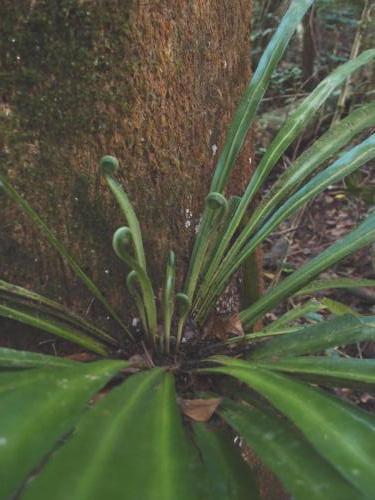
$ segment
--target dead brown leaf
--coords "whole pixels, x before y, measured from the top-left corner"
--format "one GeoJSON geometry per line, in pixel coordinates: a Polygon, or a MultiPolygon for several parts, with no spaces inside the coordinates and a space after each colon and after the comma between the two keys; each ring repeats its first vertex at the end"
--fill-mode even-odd
{"type": "Polygon", "coordinates": [[[232,335],[243,336],[244,334],[243,328],[238,313],[234,313],[230,315],[220,315],[216,314],[208,321],[206,326],[205,326],[203,338],[209,337],[214,338],[218,340],[225,340],[232,335]]]}
{"type": "Polygon", "coordinates": [[[136,354],[129,358],[128,362],[131,366],[133,368],[143,369],[149,367],[148,362],[145,356],[144,355],[136,354]]]}
{"type": "Polygon", "coordinates": [[[129,365],[121,370],[121,373],[126,374],[133,374],[150,367],[148,361],[146,357],[146,355],[136,354],[132,356],[126,361],[130,364],[129,365]]]}
{"type": "Polygon", "coordinates": [[[238,336],[244,336],[244,332],[242,324],[238,313],[233,313],[228,319],[226,325],[227,332],[230,333],[234,334],[238,336]]]}
{"type": "Polygon", "coordinates": [[[375,400],[375,397],[368,393],[365,393],[361,395],[360,399],[361,403],[365,403],[365,404],[369,402],[370,401],[375,400]]]}
{"type": "Polygon", "coordinates": [[[222,400],[222,398],[212,398],[208,399],[196,399],[192,400],[186,399],[180,399],[179,401],[182,412],[193,420],[199,422],[205,422],[209,420],[212,416],[216,410],[218,406],[222,400]]]}

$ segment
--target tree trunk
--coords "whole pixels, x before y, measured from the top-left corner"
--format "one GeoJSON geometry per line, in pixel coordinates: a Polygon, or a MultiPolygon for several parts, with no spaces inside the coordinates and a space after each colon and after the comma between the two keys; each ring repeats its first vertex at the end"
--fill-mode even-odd
{"type": "MultiPolygon", "coordinates": [[[[98,162],[105,153],[118,156],[121,166],[119,176],[133,202],[141,223],[149,265],[157,288],[164,273],[166,252],[172,248],[177,252],[179,281],[184,277],[199,217],[230,118],[251,75],[250,50],[251,0],[2,0],[0,6],[0,97],[1,134],[0,139],[1,168],[21,193],[50,225],[72,254],[105,293],[111,303],[126,317],[126,311],[122,310],[126,294],[125,281],[126,274],[111,248],[111,234],[124,221],[112,197],[99,175],[98,162]]],[[[73,309],[101,318],[103,312],[54,251],[16,206],[0,192],[0,278],[35,290],[62,301],[73,309]]],[[[251,143],[248,139],[228,189],[233,194],[241,193],[253,170],[251,143]]],[[[31,342],[14,335],[14,325],[0,321],[0,345],[47,350],[35,342],[46,337],[32,337],[31,342]]]]}
{"type": "MultiPolygon", "coordinates": [[[[111,250],[111,234],[124,220],[98,173],[98,161],[103,154],[111,154],[119,157],[121,168],[119,176],[134,204],[141,223],[150,268],[156,284],[161,283],[166,252],[172,247],[177,253],[179,280],[184,276],[194,231],[230,117],[250,76],[250,38],[251,0],[95,0],[2,0],[0,7],[0,71],[4,84],[1,89],[2,138],[1,143],[2,168],[25,197],[49,223],[70,251],[105,292],[115,307],[120,308],[125,296],[125,272],[111,250]]],[[[101,311],[54,251],[10,200],[0,194],[0,277],[60,299],[74,309],[100,314],[101,311]]],[[[242,189],[251,172],[251,146],[248,140],[237,167],[232,184],[232,192],[242,189]]]]}
{"type": "Polygon", "coordinates": [[[315,65],[317,53],[315,29],[316,31],[316,12],[315,7],[312,7],[304,18],[303,23],[303,49],[302,58],[303,76],[304,88],[307,90],[311,90],[316,86],[315,65]]]}

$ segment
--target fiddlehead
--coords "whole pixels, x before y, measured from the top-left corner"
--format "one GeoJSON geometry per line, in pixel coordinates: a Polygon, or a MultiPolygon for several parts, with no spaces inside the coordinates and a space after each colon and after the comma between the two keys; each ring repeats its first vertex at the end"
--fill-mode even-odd
{"type": "Polygon", "coordinates": [[[228,203],[225,197],[221,193],[215,192],[211,192],[206,198],[206,206],[214,212],[214,217],[212,221],[212,226],[216,225],[218,218],[220,221],[226,213],[228,209],[228,203]]]}
{"type": "Polygon", "coordinates": [[[129,254],[132,247],[133,237],[132,232],[129,227],[119,227],[113,235],[113,247],[117,256],[127,264],[130,268],[136,272],[142,292],[142,297],[147,317],[147,322],[152,338],[152,342],[155,342],[157,335],[157,314],[154,294],[151,282],[149,277],[145,271],[134,257],[129,254]]]}
{"type": "Polygon", "coordinates": [[[119,166],[119,161],[115,157],[108,155],[104,156],[103,156],[100,162],[100,166],[102,175],[106,176],[107,175],[112,175],[115,173],[119,166]]]}
{"type": "Polygon", "coordinates": [[[144,252],[142,236],[139,222],[132,205],[127,194],[122,187],[114,177],[113,175],[116,171],[118,169],[119,163],[115,157],[107,155],[101,159],[101,172],[118,203],[124,215],[131,232],[135,256],[140,267],[146,272],[146,261],[144,252]]]}

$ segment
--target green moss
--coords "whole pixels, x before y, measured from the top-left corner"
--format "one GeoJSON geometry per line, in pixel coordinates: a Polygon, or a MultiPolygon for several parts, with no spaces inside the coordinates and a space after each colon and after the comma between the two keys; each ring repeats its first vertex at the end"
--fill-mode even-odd
{"type": "Polygon", "coordinates": [[[0,7],[1,31],[1,71],[2,77],[1,89],[10,99],[17,112],[22,128],[34,131],[40,141],[46,142],[77,141],[86,135],[101,131],[109,126],[108,117],[102,115],[101,110],[111,105],[121,108],[125,106],[127,91],[126,79],[122,78],[126,65],[124,58],[124,45],[128,28],[128,16],[129,2],[125,1],[117,6],[119,23],[113,26],[113,5],[109,18],[107,2],[84,2],[77,0],[38,0],[32,8],[29,1],[4,1],[0,7]]]}

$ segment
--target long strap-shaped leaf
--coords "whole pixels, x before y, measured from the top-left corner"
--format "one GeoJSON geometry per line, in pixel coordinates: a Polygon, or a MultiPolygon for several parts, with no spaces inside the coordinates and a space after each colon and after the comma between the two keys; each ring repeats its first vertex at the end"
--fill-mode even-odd
{"type": "Polygon", "coordinates": [[[301,431],[319,453],[364,495],[370,498],[374,494],[375,482],[373,471],[373,463],[375,423],[374,417],[321,391],[277,373],[248,365],[239,366],[239,363],[229,359],[220,361],[226,366],[206,370],[229,375],[245,383],[264,397],[281,412],[287,416],[301,431]]]}
{"type": "Polygon", "coordinates": [[[289,311],[283,314],[276,320],[266,327],[265,326],[264,331],[272,332],[276,330],[279,330],[294,321],[305,316],[305,315],[317,312],[326,308],[323,304],[314,299],[312,299],[304,304],[295,306],[289,311]]]}
{"type": "Polygon", "coordinates": [[[181,343],[184,329],[185,322],[188,316],[191,306],[191,302],[189,298],[186,294],[180,293],[176,293],[176,312],[179,317],[177,325],[177,330],[176,339],[177,337],[176,346],[176,350],[178,351],[181,343]]]}
{"type": "Polygon", "coordinates": [[[293,294],[310,282],[322,272],[347,256],[365,246],[370,244],[375,241],[375,212],[368,216],[366,220],[356,229],[321,253],[285,279],[278,285],[260,299],[257,303],[240,313],[241,320],[247,328],[250,325],[266,312],[274,307],[277,303],[293,294]]]}
{"type": "Polygon", "coordinates": [[[309,442],[285,423],[282,419],[262,412],[255,408],[228,400],[224,400],[219,409],[219,413],[223,418],[236,432],[242,436],[249,445],[267,466],[271,470],[279,477],[288,491],[298,500],[320,500],[324,499],[337,500],[352,500],[360,497],[360,492],[356,489],[343,477],[313,448],[309,442]]]}
{"type": "MultiPolygon", "coordinates": [[[[260,102],[269,84],[272,72],[282,57],[291,38],[305,13],[315,0],[292,0],[288,10],[282,20],[262,56],[255,72],[239,104],[227,134],[226,140],[211,183],[210,193],[222,193],[228,178],[244,142],[248,131],[253,121],[260,102]]],[[[206,243],[211,221],[213,215],[211,209],[207,206],[203,215],[202,220],[193,250],[184,289],[184,293],[192,300],[207,248],[206,243]]]]}
{"type": "Polygon", "coordinates": [[[22,368],[45,367],[60,367],[73,368],[79,365],[77,362],[67,359],[35,353],[25,351],[21,351],[5,348],[0,348],[0,368],[22,368]]]}
{"type": "Polygon", "coordinates": [[[359,498],[360,493],[327,462],[305,439],[282,419],[262,412],[255,408],[236,403],[225,399],[220,408],[219,413],[230,426],[243,437],[248,444],[269,468],[280,478],[288,492],[292,494],[294,498],[303,500],[308,499],[320,500],[324,498],[335,500],[359,498]]]}
{"type": "MultiPolygon", "coordinates": [[[[237,209],[241,200],[241,196],[233,196],[229,198],[227,205],[227,210],[224,217],[222,217],[218,224],[214,227],[209,236],[210,242],[202,267],[202,273],[210,264],[212,260],[216,254],[222,239],[226,232],[227,228],[237,209]]],[[[200,288],[197,292],[199,293],[200,288]]]]}
{"type": "Polygon", "coordinates": [[[10,303],[21,304],[31,304],[34,311],[40,311],[42,314],[47,312],[52,317],[71,325],[76,329],[80,329],[113,345],[117,345],[118,343],[114,338],[107,333],[86,320],[72,313],[60,304],[52,300],[41,295],[18,286],[0,280],[0,303],[4,300],[10,303]]]}
{"type": "Polygon", "coordinates": [[[323,171],[318,174],[286,201],[271,217],[260,229],[255,235],[244,247],[239,254],[227,258],[222,264],[220,272],[211,284],[209,290],[206,290],[206,295],[200,311],[197,316],[199,321],[205,317],[210,306],[225,287],[229,279],[245,260],[248,256],[252,254],[256,248],[278,225],[314,197],[330,185],[344,178],[370,160],[375,157],[375,133],[369,137],[369,138],[345,153],[331,165],[323,171]]]}
{"type": "Polygon", "coordinates": [[[275,362],[261,363],[257,363],[258,367],[289,373],[301,374],[307,376],[311,375],[319,378],[325,383],[333,378],[336,385],[340,380],[341,383],[352,382],[371,384],[375,385],[375,359],[352,359],[332,357],[312,356],[302,356],[300,357],[287,357],[275,362]]]}
{"type": "Polygon", "coordinates": [[[262,359],[285,356],[291,354],[298,355],[315,353],[336,346],[342,346],[361,341],[375,340],[375,317],[344,315],[316,325],[305,327],[297,331],[288,333],[274,338],[254,351],[251,355],[252,359],[262,359]]]}
{"type": "Polygon", "coordinates": [[[270,229],[275,227],[314,197],[325,189],[330,185],[338,182],[356,170],[375,157],[375,134],[373,134],[358,145],[347,151],[328,167],[314,177],[287,200],[270,218],[264,225],[258,233],[261,238],[264,233],[269,234],[270,229]]]}
{"type": "Polygon", "coordinates": [[[253,120],[257,109],[262,98],[267,89],[272,74],[274,69],[282,57],[292,36],[304,15],[313,2],[313,0],[293,0],[262,56],[259,62],[256,70],[240,102],[228,131],[225,144],[217,165],[216,170],[211,183],[211,192],[222,192],[253,120]]]}
{"type": "Polygon", "coordinates": [[[159,369],[154,369],[131,377],[122,385],[114,390],[82,418],[73,436],[64,446],[60,448],[26,491],[24,496],[25,500],[48,498],[76,500],[102,500],[107,497],[113,500],[131,499],[153,500],[188,500],[205,499],[207,494],[197,468],[197,457],[187,442],[178,412],[172,376],[159,369]]]}
{"type": "Polygon", "coordinates": [[[331,299],[327,297],[321,298],[321,302],[326,309],[332,314],[337,316],[345,314],[350,314],[355,316],[359,313],[351,307],[343,303],[336,300],[331,299]]]}
{"type": "Polygon", "coordinates": [[[217,430],[211,429],[204,424],[194,424],[194,431],[195,442],[199,449],[203,463],[206,469],[213,498],[220,500],[255,500],[259,498],[255,482],[252,471],[241,456],[241,450],[233,444],[233,441],[228,434],[217,430]]]}
{"type": "Polygon", "coordinates": [[[251,220],[248,225],[247,230],[248,234],[263,220],[265,220],[278,205],[291,193],[310,175],[321,165],[328,159],[334,155],[353,140],[357,135],[375,125],[375,103],[370,103],[359,108],[352,112],[348,117],[338,122],[324,134],[309,148],[280,176],[267,194],[261,201],[252,215],[251,220]]]}
{"type": "Polygon", "coordinates": [[[270,146],[256,171],[252,177],[243,199],[250,203],[254,195],[257,192],[270,171],[290,144],[294,141],[314,116],[319,109],[336,88],[342,84],[352,73],[375,59],[375,49],[370,49],[362,53],[355,59],[349,61],[337,68],[328,76],[313,90],[287,119],[270,146]]]}
{"type": "Polygon", "coordinates": [[[0,317],[3,317],[24,323],[25,324],[47,332],[75,343],[97,354],[102,355],[107,354],[107,349],[103,343],[74,328],[73,326],[64,324],[64,323],[54,318],[40,316],[38,313],[31,309],[15,305],[13,307],[0,304],[0,317]]]}
{"type": "Polygon", "coordinates": [[[52,246],[53,246],[72,269],[80,280],[81,280],[94,296],[99,300],[109,313],[129,336],[132,337],[130,331],[117,314],[102,293],[90,278],[86,274],[43,220],[39,216],[29,204],[14,188],[0,171],[0,177],[1,187],[28,216],[44,235],[52,246]]]}
{"type": "Polygon", "coordinates": [[[223,207],[227,207],[227,200],[223,195],[217,192],[212,192],[207,196],[204,210],[190,260],[188,272],[185,282],[184,290],[184,294],[188,296],[190,303],[195,292],[195,288],[199,277],[200,271],[204,264],[207,258],[207,252],[209,251],[212,238],[212,233],[215,234],[218,229],[218,225],[216,224],[218,212],[223,214],[223,207]]]}
{"type": "MultiPolygon", "coordinates": [[[[118,361],[105,361],[87,364],[80,364],[76,367],[72,367],[14,370],[0,373],[0,498],[5,499],[12,498],[24,480],[40,463],[45,456],[53,450],[60,438],[70,431],[85,408],[89,399],[107,383],[126,363],[118,361]]],[[[42,494],[39,499],[49,497],[42,494]]],[[[65,487],[61,487],[62,493],[65,487]]]]}
{"type": "Polygon", "coordinates": [[[292,327],[277,329],[269,331],[267,330],[263,330],[255,333],[247,334],[239,336],[232,337],[223,342],[225,345],[246,344],[253,344],[257,342],[263,342],[267,340],[276,336],[283,335],[294,332],[300,331],[297,325],[292,327]]]}
{"type": "Polygon", "coordinates": [[[338,278],[333,278],[331,279],[323,279],[314,281],[308,285],[297,292],[296,291],[296,295],[308,295],[313,294],[317,292],[332,289],[338,289],[366,287],[375,287],[375,280],[367,279],[338,278]]]}
{"type": "Polygon", "coordinates": [[[174,311],[175,301],[175,283],[176,263],[176,259],[175,255],[173,251],[171,251],[167,262],[165,282],[163,292],[163,299],[164,329],[164,335],[165,349],[168,354],[170,350],[170,339],[172,320],[173,315],[174,311]]]}
{"type": "Polygon", "coordinates": [[[137,307],[141,322],[145,333],[149,331],[146,312],[142,294],[138,289],[140,286],[140,282],[136,271],[132,270],[128,275],[126,281],[128,289],[137,307]]]}
{"type": "MultiPolygon", "coordinates": [[[[344,64],[334,71],[318,85],[315,89],[289,117],[275,138],[252,176],[239,205],[223,237],[215,255],[207,271],[205,282],[210,282],[233,236],[241,223],[252,200],[279,159],[281,155],[313,118],[320,108],[335,89],[345,81],[350,74],[375,58],[375,49],[361,53],[359,57],[344,64]]],[[[347,144],[356,133],[355,127],[351,130],[352,125],[349,121],[339,129],[343,137],[340,145],[332,139],[332,135],[335,139],[338,135],[337,130],[330,134],[331,150],[327,151],[321,149],[320,154],[316,155],[316,162],[314,166],[322,162],[340,147],[347,144]]],[[[228,259],[238,251],[248,238],[254,227],[256,219],[252,218],[240,235],[230,252],[228,259]]],[[[355,115],[354,120],[369,123],[368,127],[374,123],[374,116],[370,119],[364,120],[362,115],[355,115]]],[[[363,130],[362,123],[357,129],[363,130]]],[[[202,294],[206,294],[203,287],[202,294]]]]}

